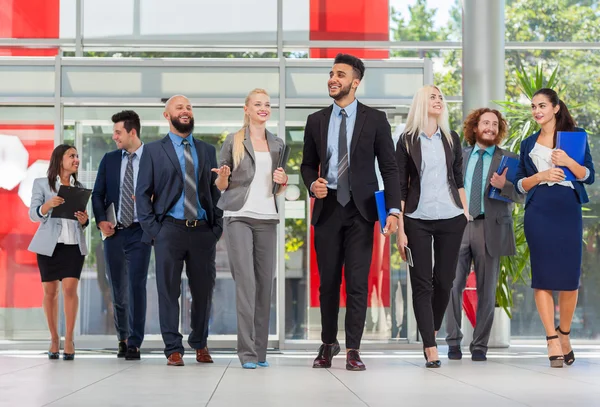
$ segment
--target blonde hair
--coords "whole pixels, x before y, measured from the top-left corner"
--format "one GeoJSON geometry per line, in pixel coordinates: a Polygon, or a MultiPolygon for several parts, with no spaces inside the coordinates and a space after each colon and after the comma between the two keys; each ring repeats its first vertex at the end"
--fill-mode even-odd
{"type": "Polygon", "coordinates": [[[442,113],[437,119],[437,123],[443,134],[451,147],[453,143],[450,131],[448,108],[444,95],[439,87],[432,85],[426,85],[417,91],[413,99],[408,115],[406,125],[404,130],[405,136],[405,140],[408,150],[408,142],[414,142],[419,136],[421,131],[425,129],[428,123],[428,117],[429,97],[434,89],[438,91],[442,97],[443,107],[442,113]],[[413,140],[408,140],[409,134],[413,140]]]}
{"type": "MultiPolygon", "coordinates": [[[[244,114],[243,126],[240,130],[236,132],[234,136],[232,153],[233,157],[234,168],[237,167],[244,157],[245,155],[245,151],[243,143],[245,137],[245,133],[250,124],[249,118],[247,114],[244,114]]],[[[250,101],[251,97],[256,94],[263,94],[269,96],[266,90],[258,88],[256,88],[250,91],[245,100],[245,106],[248,106],[250,101]]]]}

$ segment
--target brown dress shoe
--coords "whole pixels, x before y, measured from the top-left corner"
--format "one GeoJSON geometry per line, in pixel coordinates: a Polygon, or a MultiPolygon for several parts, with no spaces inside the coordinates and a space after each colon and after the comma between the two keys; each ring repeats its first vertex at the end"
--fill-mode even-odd
{"type": "Polygon", "coordinates": [[[212,358],[207,347],[200,349],[196,349],[196,358],[197,362],[202,363],[214,363],[212,358]]]}
{"type": "Polygon", "coordinates": [[[362,371],[366,370],[366,367],[362,361],[360,357],[359,351],[357,350],[352,349],[347,352],[346,369],[352,371],[362,371]]]}
{"type": "Polygon", "coordinates": [[[170,354],[167,359],[168,360],[167,365],[170,366],[184,366],[184,362],[180,353],[176,352],[170,354]]]}
{"type": "Polygon", "coordinates": [[[340,347],[337,341],[332,344],[322,344],[320,348],[319,347],[319,352],[313,363],[313,368],[330,368],[332,363],[332,358],[337,355],[340,351],[340,347]]]}

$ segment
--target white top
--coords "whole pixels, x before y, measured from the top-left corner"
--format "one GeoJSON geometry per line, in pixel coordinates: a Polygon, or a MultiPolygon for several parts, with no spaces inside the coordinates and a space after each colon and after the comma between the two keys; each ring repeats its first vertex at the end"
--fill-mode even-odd
{"type": "MultiPolygon", "coordinates": [[[[536,142],[534,146],[529,155],[533,162],[539,172],[545,171],[555,167],[552,163],[551,156],[554,149],[545,146],[536,142]]],[[[550,182],[544,181],[538,185],[547,184],[548,186],[552,186],[556,184],[572,188],[574,189],[573,185],[571,181],[562,181],[558,183],[554,182],[550,182]]]]}
{"type": "Polygon", "coordinates": [[[272,174],[272,161],[270,152],[255,152],[255,175],[249,187],[245,202],[240,211],[224,211],[223,217],[247,217],[257,219],[265,219],[274,220],[279,219],[275,205],[275,201],[272,192],[273,185],[272,174]]]}

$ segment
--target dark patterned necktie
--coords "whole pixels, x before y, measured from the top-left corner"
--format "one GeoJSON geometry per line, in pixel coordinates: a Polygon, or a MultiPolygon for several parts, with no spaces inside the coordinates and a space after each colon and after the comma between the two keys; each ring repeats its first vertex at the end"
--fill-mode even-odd
{"type": "Polygon", "coordinates": [[[347,115],[344,109],[341,109],[342,118],[339,132],[338,147],[338,157],[337,190],[337,200],[342,206],[346,206],[350,200],[350,191],[348,167],[347,135],[346,120],[347,115]]]}
{"type": "Polygon", "coordinates": [[[186,220],[195,220],[198,218],[197,199],[197,188],[194,163],[193,160],[189,140],[185,139],[183,140],[184,148],[185,167],[184,184],[184,216],[186,220]]]}
{"type": "Polygon", "coordinates": [[[480,155],[479,156],[476,163],[472,179],[470,191],[469,212],[474,219],[481,214],[482,210],[481,199],[482,201],[483,177],[483,155],[485,152],[485,150],[481,149],[476,152],[480,155]]]}
{"type": "Polygon", "coordinates": [[[132,164],[135,154],[126,153],[128,157],[125,173],[121,190],[122,197],[121,216],[121,223],[123,227],[127,228],[133,223],[134,215],[134,193],[133,170],[133,164],[132,164]]]}

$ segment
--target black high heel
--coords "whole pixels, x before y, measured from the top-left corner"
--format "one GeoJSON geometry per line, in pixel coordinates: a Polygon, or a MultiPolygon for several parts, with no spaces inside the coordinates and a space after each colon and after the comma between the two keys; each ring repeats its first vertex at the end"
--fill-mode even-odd
{"type": "Polygon", "coordinates": [[[426,365],[426,368],[437,368],[441,367],[441,361],[439,360],[432,361],[428,361],[427,355],[424,347],[423,353],[426,361],[425,367],[426,365]]]}
{"type": "MultiPolygon", "coordinates": [[[[574,352],[572,348],[569,353],[565,354],[564,355],[564,363],[569,366],[573,364],[575,360],[574,352]]],[[[570,331],[566,332],[564,332],[560,329],[560,325],[556,327],[556,331],[562,335],[566,336],[570,336],[570,331]]]]}
{"type": "MultiPolygon", "coordinates": [[[[60,355],[60,353],[58,352],[52,352],[50,349],[47,353],[48,358],[51,360],[55,360],[59,359],[60,355]]],[[[60,350],[60,340],[58,341],[59,347],[59,352],[60,350]]],[[[52,341],[51,342],[52,344],[52,341]]]]}
{"type": "MultiPolygon", "coordinates": [[[[72,352],[74,353],[69,353],[63,352],[63,360],[68,361],[73,361],[75,357],[75,351],[72,352]]],[[[74,343],[73,341],[73,348],[75,348],[74,343]]]]}
{"type": "MultiPolygon", "coordinates": [[[[562,368],[563,366],[564,360],[564,356],[563,355],[559,355],[551,356],[549,354],[550,366],[553,368],[562,368]]],[[[548,342],[552,340],[559,340],[558,335],[554,335],[552,336],[546,336],[546,339],[548,342]]],[[[548,351],[550,351],[549,347],[548,346],[548,351]]]]}

